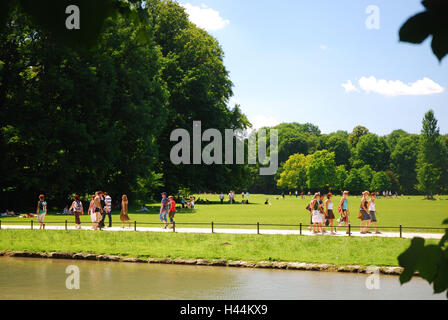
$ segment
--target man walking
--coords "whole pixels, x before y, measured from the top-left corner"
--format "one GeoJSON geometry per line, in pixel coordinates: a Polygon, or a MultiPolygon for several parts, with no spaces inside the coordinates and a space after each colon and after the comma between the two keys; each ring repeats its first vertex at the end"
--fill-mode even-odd
{"type": "Polygon", "coordinates": [[[101,224],[103,220],[103,210],[101,204],[101,191],[97,191],[95,194],[95,196],[93,206],[93,210],[95,214],[97,223],[99,220],[99,225],[98,225],[101,229],[101,224]]]}
{"type": "MultiPolygon", "coordinates": [[[[107,215],[109,220],[109,228],[113,227],[112,226],[112,219],[111,212],[112,200],[110,196],[107,192],[104,192],[105,198],[105,215],[107,215]]],[[[104,225],[104,220],[103,223],[104,225]]]]}
{"type": "Polygon", "coordinates": [[[99,191],[99,196],[101,212],[101,220],[99,224],[99,226],[100,230],[105,227],[105,221],[106,213],[105,209],[106,205],[104,193],[101,191],[99,191]]]}
{"type": "Polygon", "coordinates": [[[168,225],[167,223],[168,207],[169,199],[168,201],[167,195],[164,191],[162,194],[161,206],[160,211],[160,221],[165,224],[164,225],[163,229],[166,229],[168,225]]]}

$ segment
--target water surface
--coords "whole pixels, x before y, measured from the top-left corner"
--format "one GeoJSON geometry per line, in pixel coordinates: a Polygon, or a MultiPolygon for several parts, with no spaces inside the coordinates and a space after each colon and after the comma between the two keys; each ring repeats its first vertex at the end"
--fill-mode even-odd
{"type": "Polygon", "coordinates": [[[250,269],[172,265],[120,263],[104,262],[0,257],[0,300],[15,299],[105,299],[109,300],[122,299],[140,300],[167,299],[206,299],[230,300],[239,299],[261,300],[332,299],[445,299],[445,295],[433,295],[431,287],[424,280],[416,279],[401,287],[397,277],[380,275],[380,290],[367,290],[366,285],[367,275],[319,272],[250,269]],[[72,264],[80,269],[80,290],[70,290],[66,289],[66,268],[72,264]]]}

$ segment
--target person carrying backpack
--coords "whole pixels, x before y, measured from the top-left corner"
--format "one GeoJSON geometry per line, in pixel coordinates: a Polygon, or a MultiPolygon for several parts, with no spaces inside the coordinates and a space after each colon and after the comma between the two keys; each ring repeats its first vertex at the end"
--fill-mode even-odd
{"type": "Polygon", "coordinates": [[[69,210],[69,211],[73,211],[75,216],[75,225],[76,229],[81,229],[80,215],[83,215],[83,206],[81,200],[80,202],[80,197],[79,195],[75,195],[74,198],[75,199],[72,204],[69,210]]]}

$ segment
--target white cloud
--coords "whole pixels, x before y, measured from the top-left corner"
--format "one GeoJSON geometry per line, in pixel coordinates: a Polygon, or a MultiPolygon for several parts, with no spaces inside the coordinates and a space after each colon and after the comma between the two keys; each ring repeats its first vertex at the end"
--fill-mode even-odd
{"type": "Polygon", "coordinates": [[[428,95],[442,93],[444,90],[444,88],[432,80],[426,77],[413,83],[406,84],[401,81],[397,80],[385,80],[381,79],[377,80],[375,77],[371,76],[370,78],[362,77],[359,81],[359,85],[364,91],[368,93],[372,92],[387,96],[405,96],[428,95]]]}
{"type": "Polygon", "coordinates": [[[281,123],[275,117],[260,115],[256,115],[258,116],[249,117],[249,121],[253,124],[253,129],[257,130],[263,127],[271,127],[276,126],[281,123]]]}
{"type": "Polygon", "coordinates": [[[326,45],[320,45],[320,49],[324,51],[326,51],[328,48],[328,46],[326,45]]]}
{"type": "MultiPolygon", "coordinates": [[[[377,79],[373,76],[369,77],[361,77],[358,82],[360,89],[367,93],[375,93],[386,96],[414,96],[438,94],[444,92],[445,89],[440,85],[427,77],[416,81],[415,82],[406,84],[399,80],[391,80],[377,79]]],[[[360,92],[360,90],[354,86],[350,79],[347,83],[341,84],[347,92],[360,92]]]]}
{"type": "Polygon", "coordinates": [[[343,86],[344,88],[347,93],[356,92],[360,92],[359,89],[354,86],[351,80],[346,81],[348,82],[342,84],[342,88],[343,86]]]}
{"type": "Polygon", "coordinates": [[[181,4],[185,9],[189,16],[191,22],[195,23],[199,27],[204,29],[208,31],[214,31],[222,29],[228,25],[230,21],[221,17],[219,12],[213,9],[209,8],[204,4],[200,6],[195,6],[189,3],[185,4],[181,4]]]}

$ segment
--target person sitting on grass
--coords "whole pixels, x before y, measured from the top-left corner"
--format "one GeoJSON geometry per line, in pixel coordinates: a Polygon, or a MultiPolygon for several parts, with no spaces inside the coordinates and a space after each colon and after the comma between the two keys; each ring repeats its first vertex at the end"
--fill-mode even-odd
{"type": "Polygon", "coordinates": [[[146,206],[142,205],[140,209],[136,211],[139,212],[148,212],[149,211],[147,207],[146,209],[146,206]]]}

